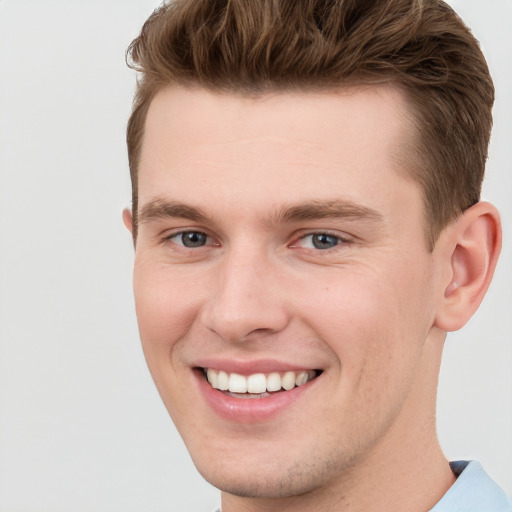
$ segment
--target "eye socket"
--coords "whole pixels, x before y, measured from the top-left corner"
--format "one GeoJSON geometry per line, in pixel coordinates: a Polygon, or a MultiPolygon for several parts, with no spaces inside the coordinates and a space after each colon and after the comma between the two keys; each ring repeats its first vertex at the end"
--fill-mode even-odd
{"type": "Polygon", "coordinates": [[[168,239],[177,244],[187,248],[196,248],[206,246],[210,238],[205,233],[197,231],[185,231],[171,235],[168,239]]]}

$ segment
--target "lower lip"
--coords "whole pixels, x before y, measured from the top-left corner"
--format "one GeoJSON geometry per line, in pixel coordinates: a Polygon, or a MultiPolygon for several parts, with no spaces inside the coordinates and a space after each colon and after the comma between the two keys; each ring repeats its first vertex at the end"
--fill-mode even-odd
{"type": "Polygon", "coordinates": [[[319,377],[313,379],[301,386],[296,387],[291,390],[278,392],[262,398],[236,398],[214,388],[205,379],[202,370],[195,370],[200,390],[207,403],[214,411],[218,415],[227,420],[242,423],[259,423],[267,421],[275,417],[285,409],[293,404],[301,397],[312,387],[319,377]]]}

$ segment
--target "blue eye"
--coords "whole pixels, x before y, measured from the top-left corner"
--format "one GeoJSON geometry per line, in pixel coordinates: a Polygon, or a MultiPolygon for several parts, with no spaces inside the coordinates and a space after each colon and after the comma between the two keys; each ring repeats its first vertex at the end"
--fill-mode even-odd
{"type": "Polygon", "coordinates": [[[204,233],[196,231],[188,231],[174,234],[168,239],[172,240],[179,245],[189,248],[193,248],[202,247],[207,244],[208,240],[208,236],[204,233]]]}
{"type": "Polygon", "coordinates": [[[311,235],[311,241],[313,246],[317,249],[329,249],[336,246],[340,243],[340,239],[338,237],[323,233],[319,233],[311,235]]]}
{"type": "Polygon", "coordinates": [[[338,236],[332,235],[327,233],[323,233],[319,232],[306,235],[301,238],[299,242],[300,246],[307,249],[311,249],[324,250],[331,249],[347,241],[338,236]]]}

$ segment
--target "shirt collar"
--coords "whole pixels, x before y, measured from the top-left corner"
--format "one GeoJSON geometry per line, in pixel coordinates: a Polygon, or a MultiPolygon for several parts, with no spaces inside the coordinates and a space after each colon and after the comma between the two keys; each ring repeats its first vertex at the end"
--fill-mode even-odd
{"type": "Polygon", "coordinates": [[[484,470],[480,463],[476,461],[456,461],[450,463],[452,470],[458,478],[452,486],[439,502],[432,508],[430,512],[512,512],[512,503],[501,488],[492,480],[484,470]]]}

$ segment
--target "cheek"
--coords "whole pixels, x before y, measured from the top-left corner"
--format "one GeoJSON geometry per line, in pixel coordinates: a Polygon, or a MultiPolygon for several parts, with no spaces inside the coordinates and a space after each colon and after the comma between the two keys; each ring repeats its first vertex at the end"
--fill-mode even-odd
{"type": "Polygon", "coordinates": [[[140,334],[143,346],[145,351],[168,351],[174,347],[186,333],[195,319],[202,300],[201,293],[201,288],[194,283],[203,282],[196,276],[192,276],[178,269],[157,263],[147,264],[136,261],[134,271],[134,295],[140,334]]]}
{"type": "Polygon", "coordinates": [[[309,301],[308,306],[301,308],[308,313],[303,318],[333,353],[333,365],[336,371],[332,373],[333,397],[329,414],[337,420],[337,427],[346,433],[346,439],[356,441],[363,431],[378,432],[392,423],[413,387],[415,376],[421,365],[423,345],[427,333],[418,320],[418,309],[412,302],[412,298],[401,294],[387,281],[370,279],[371,275],[359,275],[356,280],[347,278],[337,283],[333,282],[324,288],[324,298],[309,301]]]}
{"type": "Polygon", "coordinates": [[[198,307],[201,300],[200,288],[190,284],[198,281],[184,271],[180,272],[174,268],[154,262],[148,263],[136,259],[134,270],[134,295],[141,342],[147,365],[165,406],[175,422],[182,417],[188,417],[187,409],[190,405],[180,397],[187,396],[189,381],[183,378],[183,365],[180,361],[180,355],[185,338],[197,316],[198,307]]]}
{"type": "Polygon", "coordinates": [[[304,282],[303,292],[296,290],[294,295],[304,302],[298,307],[303,313],[303,318],[335,354],[345,374],[351,374],[353,380],[364,378],[376,370],[383,379],[393,379],[392,373],[401,371],[412,363],[411,359],[419,359],[423,344],[430,328],[430,310],[423,297],[423,291],[427,294],[425,278],[403,272],[398,268],[388,267],[386,272],[376,272],[369,268],[351,271],[329,272],[324,279],[320,276],[311,283],[304,282]]]}

